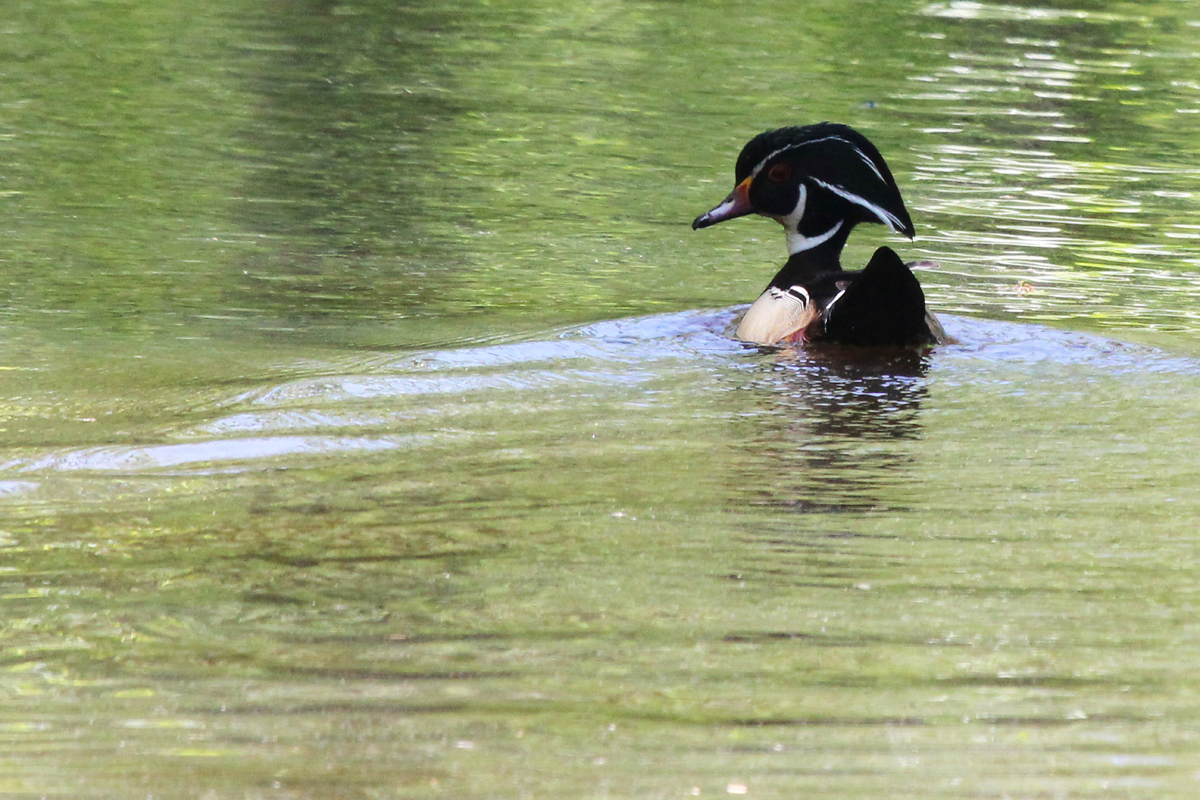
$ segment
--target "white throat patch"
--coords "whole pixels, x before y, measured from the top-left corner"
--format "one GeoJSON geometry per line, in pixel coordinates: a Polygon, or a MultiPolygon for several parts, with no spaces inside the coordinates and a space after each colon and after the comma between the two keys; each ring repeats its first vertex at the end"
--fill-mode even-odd
{"type": "Polygon", "coordinates": [[[805,236],[799,232],[798,227],[806,209],[808,192],[806,184],[801,183],[799,187],[799,196],[796,205],[788,215],[776,218],[785,228],[788,251],[790,255],[812,249],[824,243],[834,236],[843,225],[844,220],[840,220],[831,228],[818,236],[810,237],[805,236]]]}
{"type": "Polygon", "coordinates": [[[825,232],[815,237],[806,237],[794,228],[787,228],[786,232],[789,255],[793,255],[816,247],[823,244],[836,234],[845,221],[840,219],[834,226],[825,232]]]}

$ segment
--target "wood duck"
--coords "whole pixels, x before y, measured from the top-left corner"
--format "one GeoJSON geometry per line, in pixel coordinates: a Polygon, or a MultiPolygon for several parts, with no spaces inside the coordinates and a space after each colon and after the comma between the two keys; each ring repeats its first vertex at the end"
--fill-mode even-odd
{"type": "Polygon", "coordinates": [[[758,134],[743,147],[735,166],[735,189],[717,206],[694,220],[693,230],[752,213],[774,218],[785,228],[789,258],[741,320],[735,336],[744,341],[761,344],[816,341],[872,346],[922,346],[948,342],[942,327],[925,306],[924,293],[911,270],[890,247],[880,247],[863,270],[845,271],[839,257],[853,227],[860,222],[880,223],[912,240],[915,230],[892,175],[879,151],[862,135],[846,125],[824,122],[813,125],[783,128],[758,134]]]}

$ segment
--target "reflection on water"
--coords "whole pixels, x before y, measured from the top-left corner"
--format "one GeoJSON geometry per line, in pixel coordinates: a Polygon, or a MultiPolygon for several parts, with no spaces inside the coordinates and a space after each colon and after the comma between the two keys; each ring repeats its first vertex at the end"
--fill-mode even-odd
{"type": "MultiPolygon", "coordinates": [[[[1108,735],[1109,774],[1130,774],[1125,762],[1182,746],[1139,745],[1133,731],[1156,722],[1126,705],[1123,687],[1138,686],[1138,703],[1157,708],[1171,697],[1139,661],[1176,629],[1157,630],[1139,589],[1146,570],[1175,590],[1189,577],[1165,567],[1190,548],[1179,525],[1192,516],[1190,438],[1157,423],[1165,415],[1185,420],[1200,369],[1193,361],[1092,336],[949,316],[943,321],[959,343],[924,353],[877,353],[833,348],[795,352],[749,348],[726,337],[734,311],[694,312],[594,324],[531,342],[353,358],[242,394],[151,446],[53,449],[7,464],[7,496],[11,644],[30,653],[3,684],[42,704],[13,700],[10,711],[62,733],[75,707],[110,715],[123,743],[102,786],[124,787],[131,770],[147,770],[161,786],[187,781],[191,764],[222,765],[217,794],[235,793],[245,774],[282,774],[307,787],[354,764],[368,784],[455,787],[479,797],[520,751],[529,781],[578,793],[599,766],[644,793],[721,791],[743,779],[767,793],[798,785],[881,792],[903,775],[896,754],[926,753],[930,774],[960,776],[980,787],[1011,782],[988,739],[1028,764],[1040,786],[1049,743],[1081,753],[1108,735]],[[1158,398],[1134,427],[1108,421],[1125,393],[1158,398]],[[1141,518],[1140,532],[1105,530],[1115,510],[1141,518]],[[1104,638],[1138,630],[1140,649],[1109,650],[1104,638]],[[1151,487],[1136,477],[1170,463],[1176,475],[1151,487]],[[1066,405],[1066,387],[1086,387],[1093,404],[1066,405]],[[1098,647],[1116,674],[1089,679],[1098,647]],[[117,651],[123,661],[99,670],[93,653],[117,651]],[[305,432],[338,440],[336,449],[314,448],[305,432]],[[985,453],[974,453],[980,428],[996,433],[985,453]],[[365,742],[390,756],[355,762],[365,742]],[[562,754],[582,749],[587,759],[556,768],[562,754]],[[1083,508],[1066,480],[1088,484],[1083,508]],[[647,751],[672,772],[646,766],[647,751]],[[1174,504],[1179,518],[1153,515],[1174,504]]],[[[87,751],[67,747],[56,769],[97,780],[87,751]]],[[[96,748],[118,748],[103,731],[83,735],[96,748]]],[[[25,759],[20,773],[39,786],[48,784],[25,759]]],[[[11,733],[24,747],[42,734],[11,733]]]]}
{"type": "Polygon", "coordinates": [[[848,347],[828,347],[787,353],[786,358],[780,360],[779,372],[786,377],[786,400],[781,401],[795,411],[807,409],[812,432],[818,435],[868,439],[917,438],[920,434],[919,414],[921,403],[927,392],[925,376],[930,364],[930,355],[927,351],[905,350],[892,352],[848,347]]]}
{"type": "Polygon", "coordinates": [[[757,486],[758,502],[809,512],[858,512],[889,507],[897,502],[890,488],[912,476],[914,452],[901,442],[919,439],[922,432],[921,405],[929,390],[925,378],[930,362],[928,353],[916,351],[875,351],[850,347],[828,347],[774,352],[769,371],[751,384],[763,392],[762,400],[770,404],[770,423],[757,428],[748,445],[758,451],[746,483],[757,486]],[[759,477],[764,471],[777,477],[766,483],[759,477]]]}

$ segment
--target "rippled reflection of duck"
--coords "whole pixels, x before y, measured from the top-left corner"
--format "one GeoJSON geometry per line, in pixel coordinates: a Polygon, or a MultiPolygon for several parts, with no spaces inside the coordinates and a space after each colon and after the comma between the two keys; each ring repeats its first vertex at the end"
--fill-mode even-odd
{"type": "Polygon", "coordinates": [[[758,402],[758,413],[745,415],[755,422],[747,428],[741,456],[730,461],[738,466],[732,469],[731,494],[748,498],[754,505],[769,505],[807,513],[857,513],[902,509],[917,499],[919,445],[912,444],[925,436],[924,404],[928,398],[930,355],[917,348],[891,348],[827,345],[816,347],[792,348],[763,360],[764,370],[747,387],[758,402]]]}
{"type": "Polygon", "coordinates": [[[840,254],[853,227],[860,222],[880,223],[911,239],[914,227],[888,166],[876,148],[862,135],[846,125],[826,122],[765,132],[747,142],[736,161],[734,189],[720,204],[692,222],[695,230],[754,212],[777,220],[785,227],[789,259],[742,318],[736,336],[744,341],[765,344],[823,341],[870,346],[917,346],[943,343],[948,339],[935,317],[926,309],[923,291],[911,269],[888,247],[880,247],[863,270],[847,271],[840,266],[840,254]]]}

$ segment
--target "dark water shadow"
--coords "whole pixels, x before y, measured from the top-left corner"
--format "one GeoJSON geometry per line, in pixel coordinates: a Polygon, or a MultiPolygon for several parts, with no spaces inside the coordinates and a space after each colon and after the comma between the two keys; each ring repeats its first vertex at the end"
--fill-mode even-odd
{"type": "Polygon", "coordinates": [[[878,349],[843,346],[827,346],[781,352],[775,372],[781,377],[779,403],[794,409],[806,421],[808,434],[876,440],[915,439],[921,436],[920,410],[927,393],[926,375],[930,365],[929,352],[904,349],[878,349]]]}
{"type": "Polygon", "coordinates": [[[928,393],[929,353],[913,350],[886,350],[850,347],[817,347],[769,352],[756,386],[761,392],[760,406],[769,412],[756,416],[759,426],[746,434],[746,470],[739,477],[741,492],[750,491],[754,504],[780,506],[800,512],[859,512],[896,508],[900,503],[891,489],[909,477],[915,452],[908,444],[922,437],[922,404],[928,393]],[[765,484],[761,476],[773,476],[765,484]]]}

